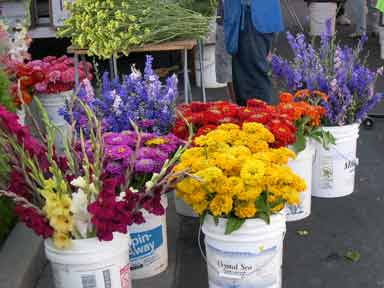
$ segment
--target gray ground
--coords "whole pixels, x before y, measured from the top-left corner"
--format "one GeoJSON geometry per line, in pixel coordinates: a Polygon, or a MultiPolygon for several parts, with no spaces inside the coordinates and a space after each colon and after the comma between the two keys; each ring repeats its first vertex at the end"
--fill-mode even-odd
{"type": "MultiPolygon", "coordinates": [[[[288,223],[288,232],[286,236],[284,249],[283,288],[337,288],[341,287],[358,288],[384,287],[383,259],[384,251],[384,242],[382,238],[384,227],[383,209],[384,205],[383,183],[384,159],[383,149],[384,139],[384,120],[376,120],[374,129],[368,130],[362,128],[359,140],[358,155],[360,162],[356,179],[356,192],[351,196],[339,199],[313,199],[312,215],[306,220],[294,223],[288,223]],[[357,251],[361,254],[361,260],[355,263],[350,263],[344,259],[344,255],[350,250],[357,251]],[[309,236],[305,237],[297,235],[297,230],[305,229],[309,231],[309,236]]],[[[143,281],[134,282],[134,288],[154,287],[161,288],[208,288],[207,280],[206,267],[197,245],[198,220],[177,216],[171,204],[168,211],[168,229],[170,263],[168,271],[157,277],[143,281]]],[[[384,63],[379,56],[379,47],[377,38],[370,37],[367,50],[370,54],[369,63],[376,67],[384,63]]],[[[290,0],[291,5],[298,13],[301,19],[305,22],[306,10],[302,0],[290,0]]],[[[35,288],[52,288],[48,266],[35,288]]],[[[276,50],[281,54],[289,55],[284,35],[280,35],[276,45],[276,50]]],[[[224,91],[220,89],[212,89],[208,91],[209,99],[223,99],[224,91]]],[[[297,27],[285,11],[288,26],[292,31],[297,31],[297,27]]],[[[194,99],[198,100],[200,96],[200,91],[194,88],[194,99]]],[[[341,35],[351,32],[351,28],[344,28],[341,35]]],[[[375,112],[384,112],[384,103],[375,112]]],[[[379,81],[379,89],[384,88],[384,81],[379,81]]],[[[344,41],[349,42],[345,37],[341,37],[344,41]]]]}

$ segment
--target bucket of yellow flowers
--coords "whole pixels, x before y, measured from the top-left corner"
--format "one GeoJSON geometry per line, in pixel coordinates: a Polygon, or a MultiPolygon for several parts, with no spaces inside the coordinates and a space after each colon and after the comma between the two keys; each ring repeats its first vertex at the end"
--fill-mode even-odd
{"type": "Polygon", "coordinates": [[[286,203],[292,205],[300,203],[300,193],[306,189],[306,183],[289,168],[288,161],[296,155],[288,148],[271,148],[270,146],[275,140],[273,134],[260,123],[244,123],[242,127],[235,124],[222,124],[209,133],[195,139],[195,147],[186,150],[182,156],[179,164],[175,167],[176,171],[188,171],[189,177],[177,184],[177,194],[202,217],[202,230],[205,236],[206,256],[210,288],[223,287],[281,287],[281,274],[283,241],[286,229],[284,208],[286,203]]]}

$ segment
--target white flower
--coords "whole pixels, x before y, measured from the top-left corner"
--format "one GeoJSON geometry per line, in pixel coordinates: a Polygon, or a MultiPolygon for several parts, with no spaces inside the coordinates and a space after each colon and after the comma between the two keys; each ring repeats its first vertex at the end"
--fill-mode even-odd
{"type": "Polygon", "coordinates": [[[131,71],[132,71],[130,75],[130,77],[132,80],[136,80],[141,78],[142,74],[141,74],[140,70],[136,69],[135,65],[132,65],[131,67],[131,71]]]}
{"type": "Polygon", "coordinates": [[[76,186],[74,187],[85,189],[87,185],[86,181],[85,181],[84,177],[83,177],[80,176],[75,179],[71,181],[71,185],[76,186]]]}
{"type": "Polygon", "coordinates": [[[116,201],[123,201],[126,196],[126,194],[123,190],[116,198],[116,201]]]}
{"type": "Polygon", "coordinates": [[[87,196],[82,189],[78,189],[77,193],[72,193],[72,198],[71,209],[70,209],[73,214],[74,223],[76,230],[80,233],[81,237],[86,238],[87,236],[87,230],[88,232],[91,225],[91,217],[87,209],[88,205],[88,201],[87,196]]]}

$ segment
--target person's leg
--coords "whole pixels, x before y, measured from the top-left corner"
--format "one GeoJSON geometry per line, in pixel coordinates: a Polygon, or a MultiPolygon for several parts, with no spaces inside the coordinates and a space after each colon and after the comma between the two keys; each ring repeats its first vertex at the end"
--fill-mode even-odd
{"type": "Polygon", "coordinates": [[[228,82],[227,85],[227,95],[229,98],[231,102],[236,103],[236,98],[233,82],[228,82]]]}
{"type": "Polygon", "coordinates": [[[265,101],[270,102],[272,93],[271,81],[269,76],[270,64],[267,57],[271,49],[273,34],[263,34],[256,31],[252,22],[250,9],[247,9],[245,17],[245,24],[244,31],[241,31],[239,39],[239,49],[236,55],[233,56],[233,78],[236,98],[239,105],[246,105],[247,99],[257,98],[265,101]]]}
{"type": "Polygon", "coordinates": [[[349,0],[351,1],[351,5],[355,20],[356,25],[355,28],[355,32],[350,36],[360,36],[366,33],[366,29],[367,23],[366,25],[367,11],[367,4],[366,0],[349,0]]]}

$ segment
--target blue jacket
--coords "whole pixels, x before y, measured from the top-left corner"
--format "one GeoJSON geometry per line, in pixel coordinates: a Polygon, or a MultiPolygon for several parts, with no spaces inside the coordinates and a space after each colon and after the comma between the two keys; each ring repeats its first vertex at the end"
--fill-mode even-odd
{"type": "Polygon", "coordinates": [[[252,19],[256,30],[261,33],[269,33],[280,32],[284,30],[284,26],[282,16],[280,4],[280,0],[224,0],[224,28],[227,51],[232,55],[236,54],[238,47],[239,34],[242,27],[242,18],[244,15],[245,7],[243,3],[247,1],[252,1],[252,19]]]}

